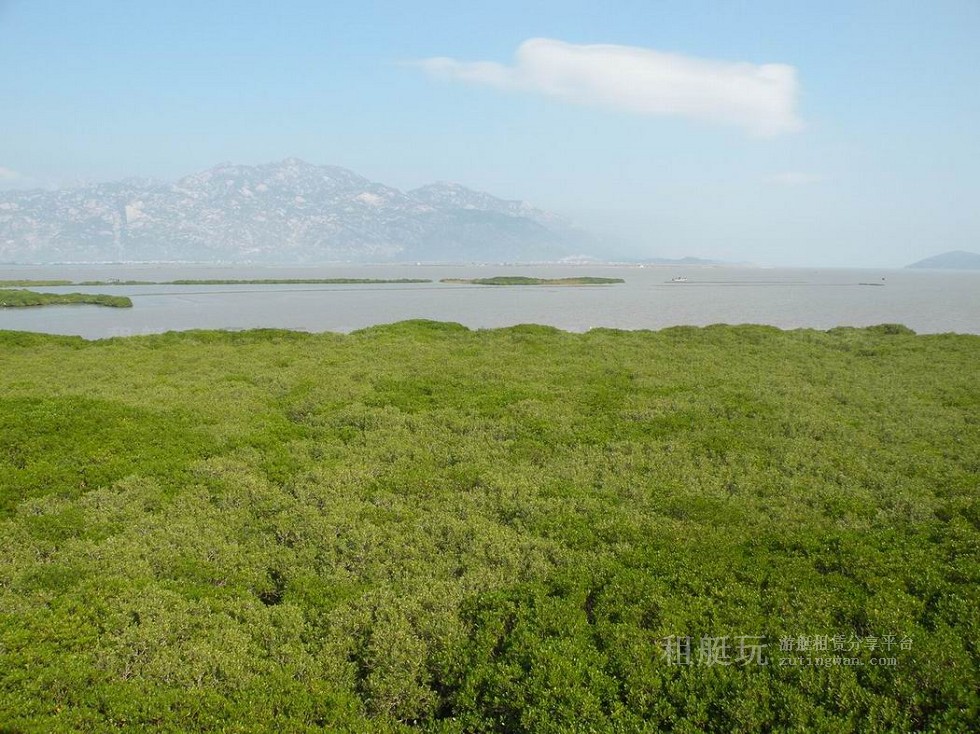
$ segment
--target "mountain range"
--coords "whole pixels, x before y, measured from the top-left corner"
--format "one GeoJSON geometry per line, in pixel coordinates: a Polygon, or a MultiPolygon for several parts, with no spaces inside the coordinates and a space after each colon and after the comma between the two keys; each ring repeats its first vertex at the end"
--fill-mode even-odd
{"type": "Polygon", "coordinates": [[[281,263],[453,261],[549,261],[589,254],[597,249],[597,240],[561,217],[519,201],[506,200],[453,183],[436,183],[405,192],[370,180],[344,168],[309,164],[294,157],[280,162],[254,166],[223,164],[168,184],[135,179],[52,190],[0,190],[0,262],[112,262],[169,261],[281,263]]]}

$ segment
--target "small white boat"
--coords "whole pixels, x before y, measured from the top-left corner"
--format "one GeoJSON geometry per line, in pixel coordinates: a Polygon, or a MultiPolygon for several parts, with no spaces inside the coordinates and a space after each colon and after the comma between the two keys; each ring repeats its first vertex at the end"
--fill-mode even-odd
{"type": "Polygon", "coordinates": [[[683,276],[677,276],[673,278],[668,282],[687,282],[687,278],[683,276]]]}

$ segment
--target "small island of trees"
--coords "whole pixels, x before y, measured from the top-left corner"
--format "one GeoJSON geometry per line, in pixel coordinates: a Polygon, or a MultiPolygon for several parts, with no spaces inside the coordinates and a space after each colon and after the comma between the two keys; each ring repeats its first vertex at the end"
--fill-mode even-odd
{"type": "Polygon", "coordinates": [[[31,307],[51,305],[89,304],[120,308],[130,308],[133,304],[129,297],[100,294],[70,293],[64,294],[42,293],[24,289],[1,289],[0,294],[0,308],[17,307],[31,307]]]}

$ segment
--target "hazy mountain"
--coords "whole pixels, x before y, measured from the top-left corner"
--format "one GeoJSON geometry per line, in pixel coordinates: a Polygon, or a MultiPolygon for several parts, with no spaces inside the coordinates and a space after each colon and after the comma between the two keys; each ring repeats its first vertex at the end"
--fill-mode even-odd
{"type": "Polygon", "coordinates": [[[555,214],[535,208],[523,201],[500,199],[484,192],[475,191],[458,184],[447,182],[438,182],[409,191],[408,195],[416,200],[437,208],[444,208],[491,212],[510,216],[530,219],[546,227],[561,228],[569,225],[555,214]]]}
{"type": "Polygon", "coordinates": [[[0,191],[0,261],[13,262],[167,260],[296,263],[338,261],[521,261],[554,260],[596,248],[591,237],[559,217],[519,201],[504,200],[454,184],[439,183],[406,192],[371,181],[344,168],[312,165],[296,158],[257,166],[223,164],[168,184],[134,179],[51,191],[0,191]]]}
{"type": "Polygon", "coordinates": [[[951,251],[924,259],[906,266],[908,268],[937,269],[980,270],[980,254],[966,251],[951,251]]]}

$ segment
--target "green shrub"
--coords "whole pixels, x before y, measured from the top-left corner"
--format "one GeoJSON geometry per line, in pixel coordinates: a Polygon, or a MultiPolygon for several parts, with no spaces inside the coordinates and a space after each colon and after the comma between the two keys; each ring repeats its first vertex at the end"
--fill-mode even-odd
{"type": "Polygon", "coordinates": [[[420,320],[338,335],[266,330],[233,332],[198,331],[95,341],[0,331],[0,729],[15,731],[319,731],[544,732],[969,731],[977,719],[980,553],[976,475],[980,469],[980,337],[956,335],[921,336],[883,327],[787,332],[756,326],[571,334],[534,324],[489,331],[420,320]],[[854,653],[861,665],[778,665],[783,641],[838,636],[911,641],[889,666],[872,666],[867,646],[854,653]],[[768,665],[706,664],[698,656],[702,639],[764,638],[768,665]],[[695,646],[690,666],[667,658],[667,640],[690,636],[695,646]]]}

